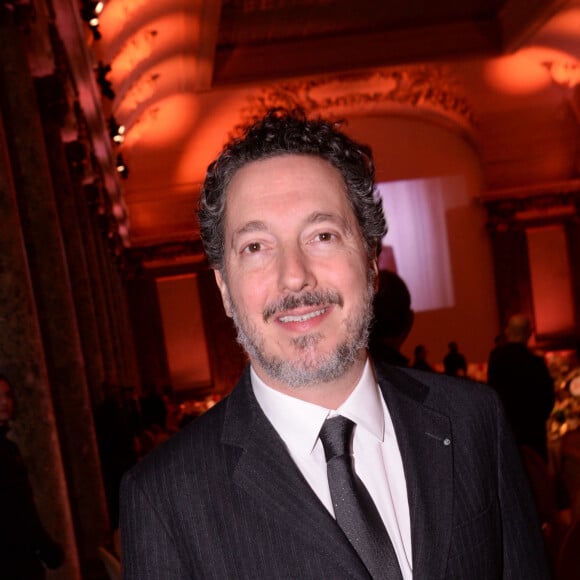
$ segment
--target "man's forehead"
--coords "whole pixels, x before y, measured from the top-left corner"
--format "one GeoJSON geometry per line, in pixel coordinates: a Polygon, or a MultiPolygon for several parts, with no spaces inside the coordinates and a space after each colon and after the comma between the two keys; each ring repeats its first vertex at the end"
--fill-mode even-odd
{"type": "Polygon", "coordinates": [[[235,173],[225,190],[225,226],[231,236],[268,230],[276,224],[301,224],[305,226],[312,223],[333,222],[340,226],[346,226],[352,221],[356,219],[342,175],[332,164],[318,156],[290,154],[248,162],[235,173]]]}
{"type": "MultiPolygon", "coordinates": [[[[323,212],[319,211],[315,211],[305,215],[302,221],[304,225],[323,223],[334,223],[338,225],[346,225],[347,222],[346,217],[338,213],[323,212]]],[[[269,227],[267,222],[259,219],[255,219],[243,223],[236,227],[234,231],[234,235],[242,235],[246,233],[251,233],[264,231],[268,231],[269,227]]]]}

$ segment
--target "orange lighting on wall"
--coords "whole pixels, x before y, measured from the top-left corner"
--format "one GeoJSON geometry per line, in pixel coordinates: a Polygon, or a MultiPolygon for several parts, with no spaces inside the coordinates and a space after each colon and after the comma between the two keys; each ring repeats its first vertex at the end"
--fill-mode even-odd
{"type": "Polygon", "coordinates": [[[552,82],[552,78],[546,64],[553,63],[570,62],[572,57],[567,53],[557,50],[535,46],[523,49],[512,55],[495,59],[491,61],[485,66],[484,75],[487,82],[496,89],[506,94],[519,95],[523,96],[549,88],[552,82]]]}

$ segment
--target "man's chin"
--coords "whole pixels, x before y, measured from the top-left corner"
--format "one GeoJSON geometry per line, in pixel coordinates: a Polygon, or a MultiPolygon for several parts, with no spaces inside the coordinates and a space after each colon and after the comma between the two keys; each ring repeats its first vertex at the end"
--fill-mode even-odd
{"type": "Polygon", "coordinates": [[[288,388],[307,388],[312,385],[319,385],[333,381],[342,376],[354,363],[357,357],[341,357],[338,351],[326,352],[315,350],[307,353],[301,352],[299,357],[294,352],[292,356],[283,357],[283,355],[273,357],[263,358],[259,361],[252,361],[258,364],[263,373],[278,384],[284,385],[288,388]]]}
{"type": "Polygon", "coordinates": [[[336,349],[326,349],[320,348],[320,344],[306,346],[304,345],[292,348],[291,352],[281,353],[274,358],[289,368],[293,368],[304,372],[315,372],[320,366],[326,366],[325,361],[335,360],[337,354],[336,349]]]}

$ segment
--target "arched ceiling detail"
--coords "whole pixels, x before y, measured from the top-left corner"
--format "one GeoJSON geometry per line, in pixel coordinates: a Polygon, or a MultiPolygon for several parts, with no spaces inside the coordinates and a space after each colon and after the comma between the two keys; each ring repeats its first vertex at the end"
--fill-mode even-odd
{"type": "MultiPolygon", "coordinates": [[[[206,167],[234,126],[271,105],[301,105],[310,112],[347,118],[353,115],[413,115],[444,124],[477,142],[489,185],[512,186],[526,174],[522,154],[536,155],[534,136],[539,129],[554,151],[578,147],[578,99],[576,87],[580,79],[580,0],[446,0],[442,2],[371,0],[309,0],[107,0],[99,17],[98,36],[84,23],[83,38],[71,40],[73,0],[54,0],[58,24],[78,76],[87,62],[111,68],[103,77],[114,95],[99,97],[105,132],[112,121],[126,128],[123,143],[110,145],[94,139],[103,159],[121,154],[130,171],[121,187],[130,222],[126,244],[140,246],[194,239],[197,234],[192,211],[206,167]],[[83,58],[77,52],[82,39],[86,52],[83,58]]],[[[89,117],[95,115],[93,101],[80,99],[89,117]]],[[[563,179],[562,163],[558,174],[545,179],[563,179]]],[[[86,83],[78,83],[81,95],[86,83]]],[[[78,5],[95,4],[81,0],[78,5]]]]}

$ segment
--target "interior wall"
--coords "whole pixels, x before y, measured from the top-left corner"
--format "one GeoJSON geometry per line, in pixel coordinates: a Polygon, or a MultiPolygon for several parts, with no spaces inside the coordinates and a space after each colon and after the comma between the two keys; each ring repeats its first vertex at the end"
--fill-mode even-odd
{"type": "Polygon", "coordinates": [[[168,360],[171,382],[175,392],[194,390],[201,387],[208,387],[211,383],[211,375],[202,317],[197,274],[161,278],[157,279],[157,287],[168,360]]]}
{"type": "Polygon", "coordinates": [[[565,227],[561,224],[554,224],[541,227],[529,228],[526,232],[530,271],[530,278],[534,311],[535,332],[537,336],[544,336],[573,335],[575,330],[574,301],[571,280],[570,258],[568,252],[565,227]]]}
{"type": "Polygon", "coordinates": [[[424,344],[427,348],[429,362],[440,365],[450,340],[456,341],[470,363],[485,363],[499,329],[490,240],[485,227],[486,215],[483,207],[476,201],[483,188],[482,172],[478,155],[469,140],[457,130],[427,119],[377,116],[350,119],[346,131],[356,139],[372,147],[375,158],[377,182],[384,182],[444,176],[461,176],[464,180],[466,194],[446,206],[445,214],[453,284],[454,303],[452,307],[416,313],[413,327],[401,350],[411,359],[415,345],[424,344]]]}

